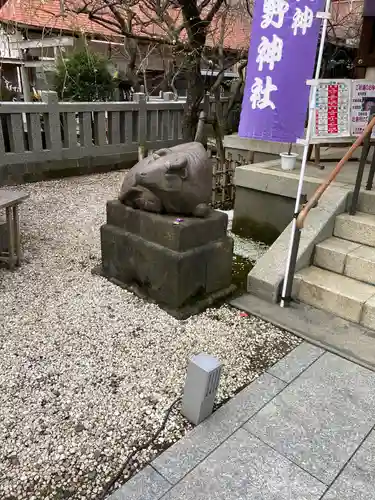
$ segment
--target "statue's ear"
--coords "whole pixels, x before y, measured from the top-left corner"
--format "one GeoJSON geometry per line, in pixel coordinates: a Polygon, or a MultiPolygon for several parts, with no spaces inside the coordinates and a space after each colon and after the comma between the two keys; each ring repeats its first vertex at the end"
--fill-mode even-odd
{"type": "Polygon", "coordinates": [[[153,155],[152,154],[154,160],[156,160],[161,157],[164,156],[165,156],[171,153],[171,150],[167,148],[163,148],[154,152],[153,155]]]}
{"type": "Polygon", "coordinates": [[[167,161],[167,169],[171,171],[177,171],[180,169],[186,168],[187,164],[187,158],[185,157],[178,157],[174,159],[172,160],[174,161],[167,161]]]}
{"type": "Polygon", "coordinates": [[[167,161],[167,172],[169,172],[178,175],[184,180],[187,176],[187,158],[185,157],[179,157],[171,161],[167,161]]]}

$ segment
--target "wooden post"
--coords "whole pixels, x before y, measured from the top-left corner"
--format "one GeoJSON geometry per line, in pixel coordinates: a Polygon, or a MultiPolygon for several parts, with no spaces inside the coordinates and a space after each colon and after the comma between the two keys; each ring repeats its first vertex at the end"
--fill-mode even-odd
{"type": "Polygon", "coordinates": [[[21,80],[22,86],[22,91],[24,99],[24,102],[31,102],[31,96],[29,80],[27,70],[23,64],[21,64],[20,69],[21,80]]]}
{"type": "Polygon", "coordinates": [[[138,103],[138,156],[139,160],[143,159],[146,155],[147,148],[146,147],[146,143],[147,139],[146,135],[147,131],[147,108],[146,97],[144,93],[134,93],[134,101],[138,103]]]}
{"type": "Polygon", "coordinates": [[[15,241],[14,226],[12,218],[12,207],[7,207],[6,210],[6,218],[8,238],[8,265],[10,270],[14,270],[15,264],[15,259],[14,255],[15,249],[15,241]]]}
{"type": "Polygon", "coordinates": [[[13,208],[14,239],[16,259],[15,262],[16,265],[19,266],[21,262],[21,248],[20,235],[19,214],[19,206],[15,205],[13,208]]]}
{"type": "Polygon", "coordinates": [[[46,142],[46,147],[56,153],[57,159],[61,158],[62,146],[61,125],[59,111],[59,106],[58,97],[56,92],[48,91],[41,91],[41,97],[42,101],[48,105],[47,113],[44,114],[44,123],[46,142]]]}

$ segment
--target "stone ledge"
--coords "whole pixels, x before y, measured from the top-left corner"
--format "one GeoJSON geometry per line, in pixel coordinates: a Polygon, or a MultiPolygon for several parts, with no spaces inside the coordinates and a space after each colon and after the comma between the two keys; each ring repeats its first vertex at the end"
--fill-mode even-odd
{"type": "MultiPolygon", "coordinates": [[[[245,165],[236,167],[235,174],[235,185],[241,187],[295,199],[296,195],[299,178],[299,172],[289,172],[281,170],[280,160],[275,160],[262,163],[258,163],[255,165],[245,165]],[[274,167],[280,167],[279,170],[275,170],[274,167]]],[[[304,177],[304,189],[303,194],[310,197],[316,189],[321,183],[321,179],[307,176],[304,177]]]]}
{"type": "MultiPolygon", "coordinates": [[[[226,135],[223,142],[226,149],[242,150],[247,153],[251,151],[272,154],[277,155],[283,152],[287,152],[289,148],[289,144],[280,142],[266,141],[255,139],[244,138],[234,134],[232,135],[226,135]]],[[[303,152],[304,146],[300,144],[293,144],[292,148],[292,152],[297,152],[300,156],[303,152]]]]}

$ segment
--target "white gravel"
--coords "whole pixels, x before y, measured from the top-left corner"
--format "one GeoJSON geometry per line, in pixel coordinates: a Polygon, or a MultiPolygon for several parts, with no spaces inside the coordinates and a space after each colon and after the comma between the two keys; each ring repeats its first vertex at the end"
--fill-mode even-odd
{"type": "MultiPolygon", "coordinates": [[[[218,402],[225,400],[300,342],[296,338],[256,318],[241,316],[240,312],[225,306],[207,311],[186,321],[177,321],[155,306],[148,304],[102,278],[91,274],[91,270],[100,260],[99,226],[105,221],[105,202],[116,195],[124,173],[113,173],[26,185],[22,187],[31,197],[22,208],[22,229],[26,262],[14,273],[0,269],[0,498],[10,500],[31,500],[68,498],[94,500],[104,484],[116,471],[135,444],[144,442],[162,421],[165,409],[180,394],[189,357],[202,351],[218,356],[224,364],[218,402]]],[[[132,466],[133,473],[162,448],[180,438],[190,427],[176,410],[157,444],[140,455],[132,466]]]]}
{"type": "Polygon", "coordinates": [[[244,258],[252,262],[256,261],[260,257],[265,253],[269,246],[261,242],[254,241],[250,239],[243,238],[239,236],[231,231],[232,227],[233,217],[233,210],[226,211],[218,210],[225,213],[228,215],[228,232],[233,239],[234,243],[234,254],[244,258]]]}

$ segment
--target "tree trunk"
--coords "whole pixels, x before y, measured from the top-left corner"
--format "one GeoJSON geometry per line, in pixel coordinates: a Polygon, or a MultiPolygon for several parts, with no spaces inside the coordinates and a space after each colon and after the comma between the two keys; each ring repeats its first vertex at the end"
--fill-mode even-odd
{"type": "Polygon", "coordinates": [[[206,43],[207,27],[209,23],[200,17],[201,12],[197,4],[197,0],[179,0],[179,4],[182,10],[186,30],[189,42],[189,52],[186,56],[186,61],[184,69],[187,82],[187,96],[183,121],[183,137],[185,141],[193,141],[198,123],[200,108],[200,104],[204,96],[204,81],[201,72],[201,62],[202,56],[206,43]]]}
{"type": "Polygon", "coordinates": [[[193,141],[196,133],[200,110],[200,104],[204,96],[204,84],[201,72],[201,68],[200,57],[196,57],[188,66],[186,74],[187,82],[187,96],[184,113],[183,124],[183,134],[184,140],[188,142],[193,141]]]}

